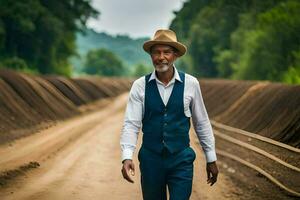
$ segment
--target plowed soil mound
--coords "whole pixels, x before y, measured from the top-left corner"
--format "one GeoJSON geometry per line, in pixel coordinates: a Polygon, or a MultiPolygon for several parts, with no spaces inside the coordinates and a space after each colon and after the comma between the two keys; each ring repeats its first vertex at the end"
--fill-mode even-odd
{"type": "MultiPolygon", "coordinates": [[[[85,109],[85,106],[107,97],[115,97],[124,92],[129,90],[133,81],[132,79],[90,77],[90,76],[71,79],[59,76],[34,76],[22,73],[18,73],[8,70],[0,70],[0,144],[8,142],[12,140],[29,134],[48,127],[60,120],[65,119],[91,109],[85,109]]],[[[210,118],[221,123],[265,136],[296,147],[300,147],[300,85],[293,86],[276,83],[249,81],[213,80],[200,80],[200,84],[204,99],[210,118]]],[[[97,109],[97,106],[89,108],[97,109]]]]}
{"type": "Polygon", "coordinates": [[[22,73],[17,73],[10,70],[0,70],[0,144],[4,143],[50,126],[59,120],[65,119],[81,113],[80,106],[91,103],[106,97],[114,97],[128,90],[133,80],[125,79],[85,78],[71,79],[58,76],[34,76],[22,73]]]}
{"type": "Polygon", "coordinates": [[[250,132],[259,134],[296,147],[300,147],[300,85],[294,85],[294,86],[276,83],[262,82],[233,81],[223,80],[201,80],[200,83],[202,90],[205,103],[210,117],[214,120],[230,126],[245,130],[250,132]]]}

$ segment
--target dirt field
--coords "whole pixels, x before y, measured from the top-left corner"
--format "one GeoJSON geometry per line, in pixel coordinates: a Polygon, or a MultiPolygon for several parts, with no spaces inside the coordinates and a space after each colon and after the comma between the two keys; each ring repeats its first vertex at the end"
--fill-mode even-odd
{"type": "Polygon", "coordinates": [[[300,85],[290,85],[279,83],[275,83],[259,81],[217,80],[200,80],[200,84],[205,104],[210,118],[223,124],[244,130],[264,136],[298,148],[300,147],[300,85]]]}
{"type": "MultiPolygon", "coordinates": [[[[123,180],[120,172],[121,166],[119,141],[126,101],[128,93],[101,103],[106,106],[84,115],[67,120],[49,128],[5,145],[0,145],[0,171],[18,168],[20,166],[28,166],[19,169],[19,173],[8,173],[0,188],[0,200],[21,200],[54,199],[58,200],[69,199],[88,199],[135,200],[142,199],[139,180],[140,175],[136,155],[134,159],[136,167],[135,183],[131,184],[123,180]]],[[[218,156],[218,163],[220,174],[217,183],[212,187],[206,184],[205,158],[193,131],[190,132],[191,144],[197,155],[194,172],[193,189],[191,200],[247,199],[295,199],[285,194],[272,184],[255,172],[229,159],[218,156]]],[[[222,144],[217,140],[217,147],[222,144]]],[[[139,136],[139,146],[141,140],[139,136]]]]}
{"type": "MultiPolygon", "coordinates": [[[[116,199],[133,200],[141,198],[139,179],[138,161],[135,156],[135,163],[137,168],[137,172],[134,178],[135,184],[126,183],[122,178],[120,171],[121,167],[119,142],[120,132],[122,124],[127,94],[125,94],[116,99],[104,109],[96,111],[81,117],[73,118],[41,132],[0,147],[0,165],[1,171],[5,169],[10,169],[32,161],[37,162],[41,165],[38,168],[32,169],[8,182],[0,191],[0,199],[4,200],[9,199],[29,199],[31,200],[38,199],[116,199]]],[[[221,173],[217,184],[212,187],[206,185],[205,161],[201,150],[196,146],[195,137],[192,137],[192,144],[197,153],[197,158],[195,164],[195,173],[192,200],[201,199],[237,199],[238,194],[226,174],[221,173]]]]}
{"type": "MultiPolygon", "coordinates": [[[[113,79],[91,77],[72,79],[60,77],[38,77],[19,74],[9,71],[0,71],[0,199],[111,199],[123,199],[131,200],[142,199],[140,190],[138,162],[135,155],[136,173],[134,184],[127,183],[121,176],[121,159],[119,142],[126,102],[131,80],[113,79]]],[[[205,80],[200,82],[205,103],[210,117],[214,120],[227,125],[249,131],[298,147],[300,143],[299,130],[300,114],[300,86],[292,86],[259,82],[246,82],[219,80],[205,80]]],[[[261,174],[223,155],[218,154],[218,164],[220,172],[217,184],[212,187],[206,184],[205,158],[193,131],[190,132],[191,144],[197,155],[195,164],[192,200],[205,199],[237,199],[242,200],[255,199],[296,199],[272,183],[261,174]]],[[[268,159],[264,156],[227,141],[216,135],[216,147],[262,168],[275,177],[285,185],[299,193],[300,174],[294,170],[288,169],[277,162],[268,159]]],[[[260,148],[299,168],[299,151],[293,153],[241,135],[215,127],[215,132],[220,131],[229,136],[260,148]]]]}
{"type": "Polygon", "coordinates": [[[129,90],[131,83],[131,79],[127,79],[84,77],[74,79],[58,76],[35,76],[23,73],[18,73],[11,70],[1,69],[0,74],[0,145],[18,138],[25,137],[35,132],[51,126],[57,122],[84,113],[87,104],[94,103],[103,98],[114,97],[129,90]]]}
{"type": "MultiPolygon", "coordinates": [[[[105,98],[114,97],[130,89],[133,79],[96,77],[86,76],[88,77],[69,78],[58,76],[35,76],[23,73],[19,73],[9,70],[0,70],[0,144],[12,141],[48,127],[59,121],[82,114],[86,110],[77,108],[85,106],[105,98]]],[[[208,112],[211,119],[226,125],[244,130],[264,136],[287,144],[296,147],[300,147],[300,86],[266,82],[250,81],[220,80],[200,80],[200,84],[202,91],[205,104],[208,112]]]]}

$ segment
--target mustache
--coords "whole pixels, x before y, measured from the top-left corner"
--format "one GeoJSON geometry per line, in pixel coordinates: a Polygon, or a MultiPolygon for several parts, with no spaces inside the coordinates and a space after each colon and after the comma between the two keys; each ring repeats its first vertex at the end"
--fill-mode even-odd
{"type": "Polygon", "coordinates": [[[166,61],[162,61],[162,62],[157,63],[158,65],[165,64],[170,64],[166,61]]]}

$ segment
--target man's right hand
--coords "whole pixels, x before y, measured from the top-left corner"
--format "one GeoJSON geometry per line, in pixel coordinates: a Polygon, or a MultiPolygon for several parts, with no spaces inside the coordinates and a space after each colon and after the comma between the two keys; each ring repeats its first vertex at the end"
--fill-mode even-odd
{"type": "Polygon", "coordinates": [[[134,183],[134,182],[130,176],[130,173],[133,177],[135,174],[135,169],[133,161],[129,159],[127,159],[123,161],[123,166],[121,171],[124,179],[126,179],[128,182],[133,183],[134,183]]]}

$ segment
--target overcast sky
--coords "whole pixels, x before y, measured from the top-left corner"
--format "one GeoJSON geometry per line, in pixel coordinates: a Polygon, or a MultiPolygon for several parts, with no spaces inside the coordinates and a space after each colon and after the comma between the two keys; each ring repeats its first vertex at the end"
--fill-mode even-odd
{"type": "Polygon", "coordinates": [[[147,36],[148,37],[152,37],[155,31],[160,28],[168,28],[171,22],[174,17],[173,10],[178,11],[186,0],[92,0],[92,4],[94,8],[100,11],[100,16],[98,20],[92,19],[88,20],[88,26],[94,29],[99,32],[103,31],[113,35],[118,34],[126,34],[134,38],[147,36]]]}

